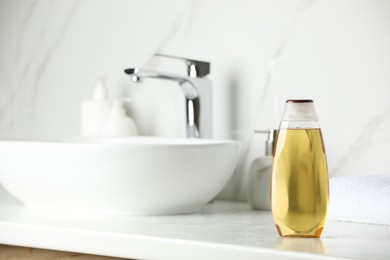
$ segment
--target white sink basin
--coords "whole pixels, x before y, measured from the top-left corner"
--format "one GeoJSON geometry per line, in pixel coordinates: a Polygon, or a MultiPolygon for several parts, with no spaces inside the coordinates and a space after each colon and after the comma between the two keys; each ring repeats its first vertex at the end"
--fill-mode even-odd
{"type": "Polygon", "coordinates": [[[238,161],[240,145],[237,141],[196,139],[176,139],[145,137],[127,138],[85,139],[66,141],[0,141],[0,181],[6,190],[29,207],[92,213],[142,215],[157,215],[195,212],[218,194],[232,175],[238,161]]]}

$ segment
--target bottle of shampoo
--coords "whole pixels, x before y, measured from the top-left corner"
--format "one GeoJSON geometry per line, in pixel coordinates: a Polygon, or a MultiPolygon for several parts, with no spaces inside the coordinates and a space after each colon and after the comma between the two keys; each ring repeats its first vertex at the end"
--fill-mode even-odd
{"type": "Polygon", "coordinates": [[[93,94],[93,99],[89,100],[84,100],[81,104],[81,136],[98,136],[102,127],[107,119],[111,108],[111,103],[108,98],[107,90],[105,86],[105,77],[95,79],[96,85],[93,94]]]}
{"type": "Polygon", "coordinates": [[[322,135],[320,127],[312,100],[287,100],[283,116],[277,136],[273,163],[271,191],[271,208],[276,228],[280,236],[285,237],[320,237],[325,225],[328,207],[329,192],[327,163],[325,149],[322,135]]]}

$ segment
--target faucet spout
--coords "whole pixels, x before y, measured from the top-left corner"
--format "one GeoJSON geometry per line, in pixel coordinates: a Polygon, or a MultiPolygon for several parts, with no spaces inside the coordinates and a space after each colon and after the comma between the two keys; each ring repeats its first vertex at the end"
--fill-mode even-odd
{"type": "Polygon", "coordinates": [[[141,82],[146,78],[151,78],[169,80],[177,82],[180,86],[185,97],[186,115],[186,134],[188,138],[212,138],[212,124],[211,81],[207,79],[188,76],[184,76],[165,72],[143,69],[135,67],[134,68],[130,68],[123,70],[126,74],[130,75],[133,82],[141,82]]]}
{"type": "Polygon", "coordinates": [[[164,79],[178,82],[182,88],[183,92],[186,97],[191,99],[196,98],[198,94],[195,86],[190,77],[182,76],[170,73],[163,72],[152,70],[142,69],[135,67],[136,68],[132,68],[126,69],[124,71],[125,73],[131,76],[131,80],[134,82],[141,82],[146,78],[164,79]],[[185,84],[185,83],[189,83],[190,84],[185,84]]]}

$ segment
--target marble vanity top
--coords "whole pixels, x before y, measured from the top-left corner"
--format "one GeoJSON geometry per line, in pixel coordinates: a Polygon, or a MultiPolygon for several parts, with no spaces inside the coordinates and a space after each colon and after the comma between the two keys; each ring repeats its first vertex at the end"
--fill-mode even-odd
{"type": "Polygon", "coordinates": [[[259,259],[263,257],[267,259],[335,259],[339,258],[356,259],[390,259],[390,226],[373,225],[328,221],[322,239],[286,238],[280,238],[275,229],[270,211],[252,211],[246,203],[218,201],[208,204],[199,212],[194,214],[152,217],[103,216],[73,215],[61,212],[38,210],[25,208],[15,200],[6,196],[0,196],[0,244],[5,244],[110,256],[140,259],[259,259]]]}

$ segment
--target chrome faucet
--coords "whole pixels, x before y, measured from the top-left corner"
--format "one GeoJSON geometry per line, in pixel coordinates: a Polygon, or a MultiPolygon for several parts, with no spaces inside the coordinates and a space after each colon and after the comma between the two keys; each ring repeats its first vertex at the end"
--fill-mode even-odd
{"type": "Polygon", "coordinates": [[[213,138],[212,115],[212,81],[204,77],[210,73],[210,63],[201,61],[160,54],[154,54],[156,56],[181,60],[185,62],[187,66],[187,75],[180,75],[153,70],[142,69],[137,67],[125,69],[124,72],[130,75],[133,82],[142,82],[144,78],[152,78],[169,80],[178,82],[185,96],[186,114],[186,135],[190,138],[213,138]]]}

